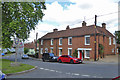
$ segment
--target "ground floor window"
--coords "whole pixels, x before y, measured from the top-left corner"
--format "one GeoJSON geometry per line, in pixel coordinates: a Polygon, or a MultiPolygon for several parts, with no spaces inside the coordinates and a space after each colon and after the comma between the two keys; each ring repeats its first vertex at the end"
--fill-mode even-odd
{"type": "Polygon", "coordinates": [[[117,48],[117,52],[118,54],[118,50],[117,48]]]}
{"type": "Polygon", "coordinates": [[[53,53],[53,47],[51,47],[51,53],[53,53]]]}
{"type": "Polygon", "coordinates": [[[48,53],[48,48],[45,48],[45,53],[48,53]]]}
{"type": "Polygon", "coordinates": [[[70,55],[71,57],[72,53],[72,48],[68,48],[68,55],[70,55]]]}
{"type": "Polygon", "coordinates": [[[41,54],[43,54],[43,48],[41,48],[41,54]]]}
{"type": "Polygon", "coordinates": [[[63,55],[62,54],[62,49],[59,49],[59,56],[63,55]]]}
{"type": "Polygon", "coordinates": [[[85,50],[85,58],[90,58],[90,50],[85,50]]]}

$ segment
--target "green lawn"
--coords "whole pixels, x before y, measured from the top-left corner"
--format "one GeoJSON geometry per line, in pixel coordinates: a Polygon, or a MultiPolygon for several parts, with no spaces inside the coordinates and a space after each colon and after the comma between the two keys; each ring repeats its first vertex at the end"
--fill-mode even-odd
{"type": "Polygon", "coordinates": [[[6,59],[0,59],[0,69],[2,69],[2,71],[3,73],[8,74],[8,73],[16,73],[16,72],[21,72],[21,71],[28,70],[34,68],[35,67],[27,64],[18,63],[19,65],[11,65],[11,63],[15,64],[15,62],[9,60],[6,60],[6,59]],[[3,64],[1,65],[1,63],[3,64]],[[2,66],[2,67],[1,67],[2,66]]]}

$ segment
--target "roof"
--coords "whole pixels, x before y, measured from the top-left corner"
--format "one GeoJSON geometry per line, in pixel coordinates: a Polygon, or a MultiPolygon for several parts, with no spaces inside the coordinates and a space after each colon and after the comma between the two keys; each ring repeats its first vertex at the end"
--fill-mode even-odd
{"type": "MultiPolygon", "coordinates": [[[[86,35],[90,35],[95,33],[95,25],[89,25],[91,26],[86,26],[74,28],[65,30],[57,31],[48,33],[39,39],[46,39],[57,38],[68,37],[79,36],[86,35]]],[[[107,30],[106,29],[99,26],[97,26],[96,29],[96,33],[102,34],[103,35],[104,34],[105,36],[116,37],[112,35],[114,34],[112,34],[107,30]]]]}

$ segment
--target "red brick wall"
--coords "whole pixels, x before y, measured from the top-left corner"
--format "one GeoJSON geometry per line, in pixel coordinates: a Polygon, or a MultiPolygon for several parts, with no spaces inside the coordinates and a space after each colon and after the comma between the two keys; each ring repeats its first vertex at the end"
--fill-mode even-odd
{"type": "MultiPolygon", "coordinates": [[[[95,42],[94,44],[95,37],[94,36],[90,36],[90,45],[85,45],[85,37],[72,37],[72,45],[68,45],[68,38],[63,38],[62,43],[62,45],[59,45],[59,39],[54,39],[53,41],[53,45],[51,45],[51,39],[47,40],[45,40],[43,41],[43,45],[39,47],[43,48],[43,53],[45,50],[45,48],[48,48],[49,53],[50,51],[50,47],[53,47],[53,52],[55,55],[56,53],[58,57],[59,55],[59,47],[62,47],[62,55],[67,54],[68,54],[68,48],[72,48],[72,53],[76,50],[74,49],[83,48],[92,48],[92,50],[90,52],[90,59],[94,59],[95,47],[95,42]],[[56,44],[57,46],[57,53],[56,50],[56,44]]],[[[115,48],[115,45],[113,45],[113,38],[110,39],[112,39],[111,46],[109,46],[109,37],[105,37],[104,39],[104,43],[103,40],[103,36],[97,36],[97,40],[96,38],[97,41],[96,48],[97,46],[96,51],[96,55],[98,59],[98,45],[99,43],[104,45],[104,54],[115,54],[113,53],[112,52],[112,48],[115,48]]]]}

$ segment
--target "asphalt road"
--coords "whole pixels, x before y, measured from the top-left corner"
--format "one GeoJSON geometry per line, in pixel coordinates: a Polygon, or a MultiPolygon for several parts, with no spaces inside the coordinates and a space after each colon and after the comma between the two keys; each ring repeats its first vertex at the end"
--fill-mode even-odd
{"type": "MultiPolygon", "coordinates": [[[[87,63],[83,64],[72,64],[66,63],[50,62],[44,62],[36,60],[28,59],[21,59],[19,56],[18,61],[19,62],[35,66],[39,67],[38,68],[30,72],[28,72],[23,74],[11,75],[6,77],[9,78],[113,78],[118,76],[118,65],[116,64],[96,64],[98,63],[94,64],[90,63],[85,64],[87,63]]],[[[14,60],[14,54],[13,56],[5,57],[5,58],[10,60],[14,60]]]]}

